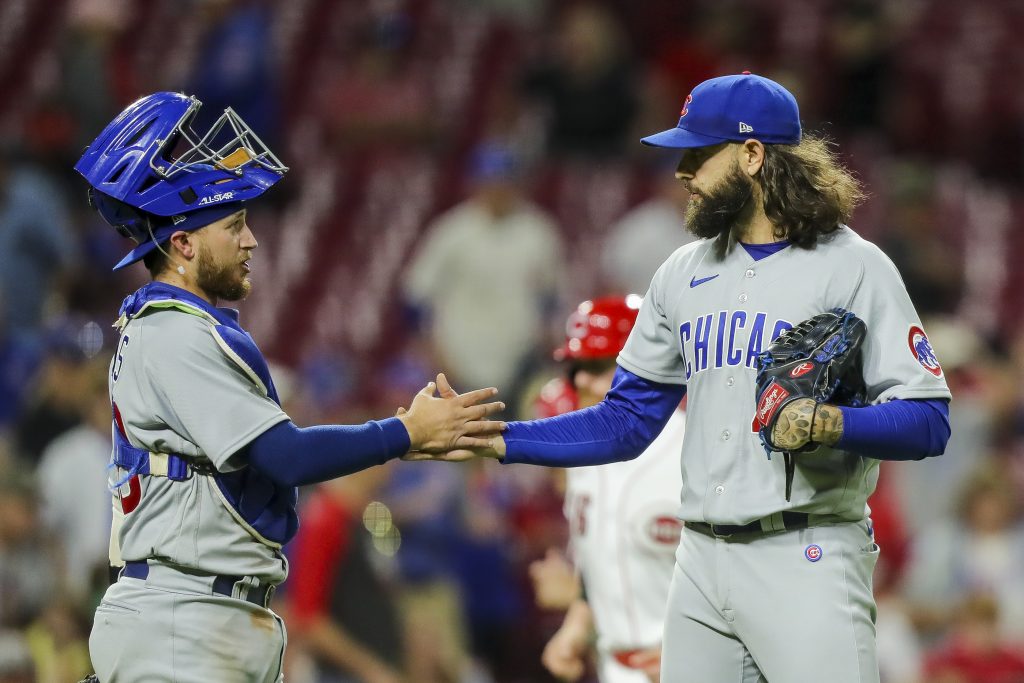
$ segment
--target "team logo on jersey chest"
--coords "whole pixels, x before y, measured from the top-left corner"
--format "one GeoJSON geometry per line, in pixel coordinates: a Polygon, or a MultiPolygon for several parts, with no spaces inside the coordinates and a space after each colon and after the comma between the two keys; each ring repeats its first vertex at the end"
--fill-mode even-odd
{"type": "Polygon", "coordinates": [[[770,343],[784,331],[792,327],[792,323],[782,319],[769,318],[767,312],[739,310],[720,310],[716,312],[699,315],[693,319],[681,322],[678,329],[678,336],[681,354],[685,362],[685,377],[688,381],[695,375],[711,368],[738,367],[754,368],[756,358],[761,352],[763,347],[770,343]]]}
{"type": "Polygon", "coordinates": [[[908,342],[910,350],[917,360],[924,368],[937,377],[942,376],[942,369],[931,345],[925,333],[921,327],[917,326],[911,326],[908,337],[908,342]]]}

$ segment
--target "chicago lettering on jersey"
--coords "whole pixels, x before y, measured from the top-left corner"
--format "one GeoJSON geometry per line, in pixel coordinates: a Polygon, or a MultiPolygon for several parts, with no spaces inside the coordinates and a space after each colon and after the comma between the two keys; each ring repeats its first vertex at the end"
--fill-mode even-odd
{"type": "Polygon", "coordinates": [[[685,376],[688,382],[693,375],[712,367],[716,368],[742,366],[753,368],[756,356],[785,330],[794,327],[789,321],[777,319],[768,324],[768,314],[764,312],[724,311],[698,316],[695,320],[683,322],[679,328],[680,347],[685,361],[685,376]]]}

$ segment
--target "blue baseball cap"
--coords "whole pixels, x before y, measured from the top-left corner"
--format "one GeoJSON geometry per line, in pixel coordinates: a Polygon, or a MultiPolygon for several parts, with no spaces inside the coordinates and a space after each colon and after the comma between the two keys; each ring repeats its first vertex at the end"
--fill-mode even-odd
{"type": "Polygon", "coordinates": [[[746,71],[741,74],[719,77],[707,80],[697,85],[686,99],[676,127],[642,138],[641,143],[651,146],[673,148],[691,148],[715,145],[727,141],[742,141],[753,138],[769,144],[797,144],[802,136],[798,105],[793,95],[780,84],[767,78],[746,71]]]}

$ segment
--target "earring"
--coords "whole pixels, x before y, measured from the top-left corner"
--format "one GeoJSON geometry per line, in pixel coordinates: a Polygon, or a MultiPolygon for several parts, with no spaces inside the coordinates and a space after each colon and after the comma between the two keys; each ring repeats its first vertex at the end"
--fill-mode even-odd
{"type": "Polygon", "coordinates": [[[181,275],[185,275],[185,270],[184,266],[178,264],[177,268],[177,272],[181,275]]]}

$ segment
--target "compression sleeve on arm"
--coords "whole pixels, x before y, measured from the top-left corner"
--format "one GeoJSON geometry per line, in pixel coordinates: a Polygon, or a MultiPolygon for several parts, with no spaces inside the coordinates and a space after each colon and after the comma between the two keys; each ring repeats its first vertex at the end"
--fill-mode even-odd
{"type": "Polygon", "coordinates": [[[840,407],[843,417],[843,433],[836,448],[883,460],[916,460],[943,454],[950,435],[948,401],[944,399],[909,399],[890,401],[860,408],[840,407]]]}
{"type": "Polygon", "coordinates": [[[258,436],[247,447],[248,463],[281,486],[299,486],[325,481],[362,470],[405,454],[410,446],[408,432],[397,417],[358,425],[326,425],[300,428],[290,421],[278,423],[258,436]]]}
{"type": "Polygon", "coordinates": [[[503,463],[522,463],[561,467],[589,466],[633,459],[641,454],[660,433],[685,394],[685,386],[656,383],[642,378],[618,366],[610,391],[601,403],[588,408],[545,419],[522,422],[510,422],[504,436],[507,451],[503,463]]]}

